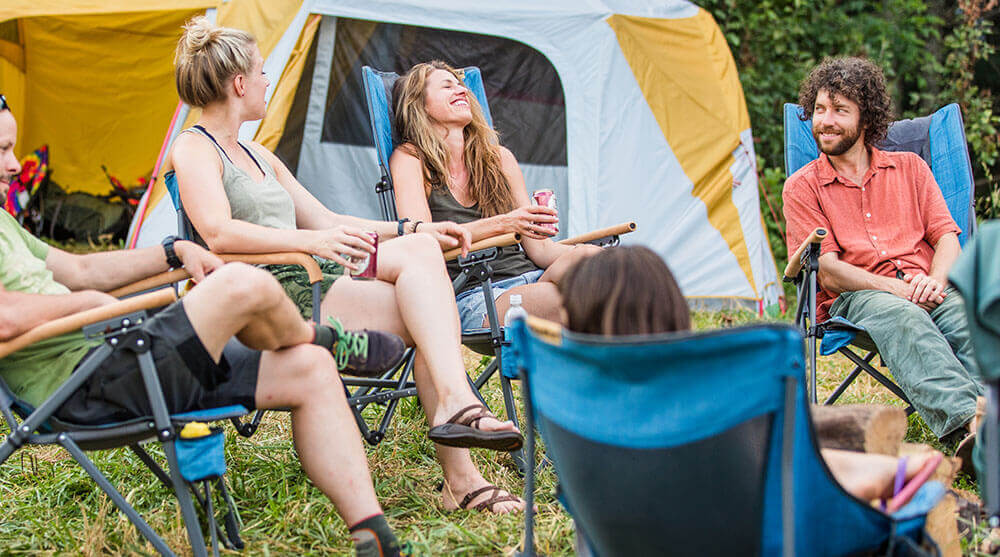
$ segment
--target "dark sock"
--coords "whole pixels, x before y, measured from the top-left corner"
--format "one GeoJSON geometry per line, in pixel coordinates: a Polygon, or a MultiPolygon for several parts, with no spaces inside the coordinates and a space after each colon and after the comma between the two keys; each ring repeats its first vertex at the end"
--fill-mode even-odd
{"type": "Polygon", "coordinates": [[[312,344],[321,346],[331,351],[334,344],[338,338],[338,333],[330,327],[323,325],[314,325],[315,335],[312,344]]]}
{"type": "Polygon", "coordinates": [[[399,543],[386,520],[384,514],[376,514],[350,527],[351,537],[355,545],[355,557],[400,557],[399,543]]]}

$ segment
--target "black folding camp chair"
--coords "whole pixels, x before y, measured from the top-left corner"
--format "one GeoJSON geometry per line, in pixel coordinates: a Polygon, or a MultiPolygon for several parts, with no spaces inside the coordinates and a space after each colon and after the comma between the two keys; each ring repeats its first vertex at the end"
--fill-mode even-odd
{"type": "MultiPolygon", "coordinates": [[[[17,398],[0,378],[0,410],[11,432],[0,446],[0,465],[20,450],[32,445],[57,445],[63,447],[136,527],[158,552],[164,555],[174,555],[170,548],[98,469],[84,452],[128,446],[154,474],[177,498],[193,553],[197,556],[207,555],[204,537],[194,503],[198,503],[206,517],[214,555],[218,554],[219,538],[228,549],[240,549],[244,546],[239,534],[239,520],[222,476],[214,472],[207,478],[185,479],[185,459],[177,457],[188,445],[179,436],[182,426],[190,422],[208,422],[238,418],[248,413],[246,408],[236,405],[171,415],[168,411],[150,347],[149,336],[141,329],[149,310],[167,305],[177,298],[169,287],[46,323],[0,345],[0,358],[47,338],[81,329],[86,338],[103,341],[102,345],[83,360],[71,376],[50,396],[36,408],[17,398]],[[152,414],[121,422],[96,425],[82,425],[69,423],[54,417],[55,412],[95,371],[114,350],[125,350],[135,355],[152,414]],[[167,472],[162,468],[139,443],[151,439],[160,443],[166,456],[167,472]],[[225,502],[224,533],[216,522],[211,483],[216,485],[225,502]]],[[[215,455],[221,458],[221,442],[215,455]]]]}
{"type": "MultiPolygon", "coordinates": [[[[415,382],[411,380],[414,353],[411,348],[397,367],[376,378],[342,377],[349,404],[363,438],[371,445],[376,445],[383,439],[401,398],[416,396],[415,382]],[[376,428],[372,429],[361,413],[373,403],[385,406],[376,428]]],[[[310,256],[300,253],[275,253],[271,254],[220,254],[223,259],[229,261],[235,260],[258,264],[297,264],[305,268],[308,274],[312,292],[312,320],[320,324],[320,309],[322,298],[321,287],[322,275],[316,262],[310,256]]],[[[205,244],[196,233],[183,208],[174,171],[165,173],[164,182],[177,213],[179,237],[205,244]]],[[[259,410],[250,421],[243,423],[233,422],[241,434],[248,437],[255,432],[264,412],[259,410]]]]}
{"type": "MultiPolygon", "coordinates": [[[[796,284],[798,295],[796,322],[805,336],[809,368],[811,400],[817,402],[816,369],[817,342],[822,341],[818,350],[823,356],[840,352],[856,366],[823,404],[833,404],[863,371],[888,389],[907,404],[907,413],[913,413],[913,407],[899,386],[872,365],[879,350],[864,329],[839,316],[817,323],[816,314],[817,275],[819,268],[820,242],[828,231],[817,229],[790,257],[782,280],[796,284]],[[861,353],[855,352],[851,347],[862,349],[861,353]]],[[[958,241],[963,245],[974,232],[976,224],[973,203],[974,183],[961,112],[958,104],[950,104],[925,117],[898,121],[890,125],[887,138],[879,148],[890,151],[910,151],[919,155],[928,163],[941,190],[950,212],[962,231],[958,241]]],[[[811,122],[801,120],[802,108],[794,104],[784,104],[785,167],[788,176],[820,155],[811,131],[811,122]]]]}
{"type": "MultiPolygon", "coordinates": [[[[501,367],[500,347],[504,344],[502,325],[492,296],[492,270],[490,263],[500,255],[500,248],[518,243],[520,238],[512,233],[475,242],[467,256],[460,256],[456,249],[445,253],[446,260],[457,258],[463,272],[452,282],[456,294],[462,291],[470,280],[479,280],[486,304],[486,314],[489,327],[474,331],[463,331],[462,343],[477,353],[494,356],[493,361],[472,381],[476,394],[483,386],[501,367]]],[[[392,221],[398,218],[391,175],[389,168],[389,158],[399,141],[399,136],[394,127],[393,86],[400,76],[393,72],[382,72],[365,65],[362,69],[363,82],[381,177],[375,188],[383,218],[392,221]]],[[[618,245],[621,235],[635,230],[636,224],[632,222],[595,231],[562,242],[567,244],[590,243],[604,247],[618,245]]],[[[481,72],[478,67],[471,66],[460,70],[466,87],[476,98],[484,113],[487,123],[492,126],[492,117],[486,96],[481,72]]],[[[517,425],[516,403],[509,383],[516,375],[508,376],[501,373],[501,386],[507,417],[517,425]]],[[[519,450],[512,454],[518,467],[523,472],[523,459],[519,450]]]]}

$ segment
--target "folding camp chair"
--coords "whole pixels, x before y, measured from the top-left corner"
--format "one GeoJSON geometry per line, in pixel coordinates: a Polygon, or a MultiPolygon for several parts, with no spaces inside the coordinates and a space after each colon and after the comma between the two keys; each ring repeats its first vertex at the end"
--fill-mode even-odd
{"type": "MultiPolygon", "coordinates": [[[[462,273],[453,282],[454,291],[459,294],[471,279],[478,279],[486,302],[487,327],[480,330],[463,332],[462,343],[480,354],[496,356],[472,383],[477,392],[502,366],[499,348],[504,342],[503,332],[492,294],[492,270],[489,263],[499,256],[501,247],[513,245],[521,239],[515,235],[508,234],[475,242],[467,256],[460,258],[457,249],[445,253],[446,260],[458,258],[462,273]]],[[[396,220],[397,216],[392,179],[389,169],[389,158],[399,141],[399,136],[394,127],[393,87],[399,75],[393,72],[382,72],[365,65],[362,69],[363,82],[381,177],[375,186],[383,218],[387,220],[396,220]]],[[[621,235],[635,230],[635,223],[630,222],[594,231],[562,241],[567,244],[590,243],[604,247],[618,245],[621,235]]],[[[460,70],[465,86],[477,99],[488,125],[492,126],[492,117],[484,88],[482,74],[478,67],[471,66],[460,70]]],[[[517,425],[517,415],[510,380],[517,377],[501,373],[501,386],[507,417],[517,425]]],[[[523,460],[518,452],[513,453],[516,463],[523,473],[523,460]]]]}
{"type": "Polygon", "coordinates": [[[961,292],[965,306],[970,335],[974,349],[974,356],[979,366],[981,377],[987,389],[987,412],[980,425],[979,438],[974,451],[973,458],[992,528],[1000,526],[1000,405],[1000,317],[1000,258],[995,257],[1000,247],[1000,221],[991,221],[984,224],[953,267],[949,275],[950,282],[961,292]]]}
{"type": "MultiPolygon", "coordinates": [[[[819,323],[816,319],[816,298],[820,239],[827,233],[823,230],[807,239],[790,258],[783,277],[785,281],[795,283],[798,291],[796,322],[805,335],[808,357],[811,396],[814,403],[817,399],[816,380],[816,343],[821,340],[820,354],[824,356],[839,352],[855,363],[854,369],[823,403],[830,404],[836,401],[863,370],[909,405],[906,413],[912,413],[913,407],[899,386],[873,366],[873,359],[878,353],[877,347],[864,329],[839,316],[819,323]],[[851,346],[862,349],[861,355],[853,350],[851,346]]],[[[976,227],[973,203],[974,182],[960,108],[957,104],[950,104],[925,117],[898,121],[890,125],[887,138],[879,148],[890,151],[910,151],[919,155],[928,163],[941,190],[952,216],[962,231],[958,239],[963,246],[976,227]]],[[[784,104],[785,169],[788,176],[820,155],[811,131],[811,122],[801,120],[802,109],[797,104],[784,104]]]]}
{"type": "MultiPolygon", "coordinates": [[[[578,535],[595,555],[843,555],[877,551],[887,554],[914,554],[928,540],[923,531],[926,514],[944,494],[945,487],[935,481],[923,485],[909,504],[890,516],[849,495],[833,478],[820,455],[812,427],[804,385],[802,335],[790,326],[771,324],[700,333],[681,333],[612,338],[568,332],[553,323],[530,317],[513,322],[509,359],[520,372],[529,433],[537,427],[559,480],[560,499],[576,522],[578,535]]],[[[533,554],[533,471],[526,478],[526,554],[533,554]]],[[[534,457],[534,435],[526,434],[528,455],[534,457]]]]}
{"type": "MultiPolygon", "coordinates": [[[[396,368],[387,372],[378,378],[342,377],[349,404],[363,438],[371,445],[376,445],[383,439],[401,398],[416,396],[415,382],[410,379],[412,373],[414,354],[412,348],[396,368]],[[372,403],[386,405],[376,429],[371,429],[361,413],[372,403]]],[[[307,269],[312,292],[312,320],[320,324],[320,309],[322,298],[321,287],[322,275],[318,266],[311,256],[299,253],[220,255],[225,261],[235,260],[259,264],[298,264],[307,269]]],[[[177,212],[179,236],[205,245],[194,229],[183,208],[174,171],[170,170],[164,175],[164,182],[177,212]]],[[[241,435],[248,437],[256,431],[264,411],[258,411],[250,421],[242,424],[233,421],[241,435]]]]}
{"type": "MultiPolygon", "coordinates": [[[[237,517],[222,476],[225,469],[219,432],[202,439],[217,441],[210,452],[195,451],[211,469],[205,478],[198,476],[199,462],[186,459],[184,454],[192,446],[178,437],[183,425],[192,421],[207,422],[238,418],[248,413],[245,407],[237,405],[172,415],[168,412],[150,348],[149,337],[141,328],[149,310],[167,305],[177,299],[172,289],[166,288],[48,322],[0,345],[0,358],[48,338],[82,329],[87,338],[104,341],[102,345],[83,360],[71,376],[50,396],[36,408],[17,398],[0,378],[0,411],[12,431],[0,446],[0,465],[26,445],[57,445],[63,447],[136,527],[158,552],[164,555],[174,555],[169,547],[98,469],[84,452],[128,446],[166,487],[172,490],[178,501],[193,553],[197,556],[206,556],[205,542],[191,493],[206,515],[214,553],[218,555],[218,538],[230,549],[242,549],[237,517]],[[95,371],[115,349],[129,351],[136,356],[152,415],[121,422],[96,425],[81,425],[69,423],[54,417],[55,412],[95,371]],[[209,481],[213,481],[226,501],[225,533],[217,526],[209,481]],[[139,443],[154,438],[164,449],[169,471],[164,471],[139,443]]],[[[182,270],[144,281],[143,289],[188,276],[182,270]]]]}

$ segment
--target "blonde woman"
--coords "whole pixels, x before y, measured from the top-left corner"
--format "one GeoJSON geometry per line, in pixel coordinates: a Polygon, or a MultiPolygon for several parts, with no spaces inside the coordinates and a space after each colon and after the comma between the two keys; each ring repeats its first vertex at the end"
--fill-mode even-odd
{"type": "MultiPolygon", "coordinates": [[[[446,486],[443,497],[444,508],[471,507],[500,514],[521,509],[524,501],[491,485],[478,473],[465,446],[507,451],[519,448],[524,439],[511,422],[501,422],[480,403],[469,385],[460,350],[460,333],[454,296],[445,271],[441,249],[469,245],[469,234],[453,223],[426,224],[415,234],[413,223],[372,221],[331,213],[302,186],[277,157],[257,143],[237,141],[240,124],[264,117],[267,79],[262,70],[263,60],[253,37],[240,30],[217,27],[204,18],[195,18],[187,26],[176,53],[176,82],[181,100],[202,110],[197,125],[181,134],[173,145],[172,158],[184,207],[195,229],[213,251],[235,253],[302,251],[327,260],[322,265],[326,275],[321,311],[324,320],[334,315],[344,326],[339,330],[367,328],[393,332],[418,349],[413,373],[419,396],[431,427],[428,436],[435,443],[446,486]],[[375,250],[367,230],[379,233],[377,278],[370,281],[352,280],[344,271],[355,266],[345,256],[361,257],[375,250]]],[[[307,315],[309,298],[297,296],[299,280],[286,269],[274,269],[281,283],[307,315]]]]}
{"type": "MultiPolygon", "coordinates": [[[[557,285],[568,267],[581,258],[596,253],[600,249],[591,245],[565,246],[550,240],[559,218],[555,210],[530,204],[524,179],[514,155],[499,143],[496,132],[488,125],[475,98],[465,87],[458,72],[443,62],[434,61],[416,65],[397,81],[394,92],[396,127],[404,141],[389,158],[399,216],[421,223],[420,230],[429,222],[454,221],[470,234],[472,241],[509,232],[521,233],[523,252],[515,247],[503,249],[499,258],[493,262],[493,295],[500,316],[507,310],[510,294],[521,294],[523,306],[532,314],[553,320],[559,319],[560,300],[557,285]]],[[[471,281],[457,298],[463,331],[487,326],[485,301],[477,282],[471,281]]],[[[456,263],[447,266],[453,280],[460,271],[456,263]]]]}

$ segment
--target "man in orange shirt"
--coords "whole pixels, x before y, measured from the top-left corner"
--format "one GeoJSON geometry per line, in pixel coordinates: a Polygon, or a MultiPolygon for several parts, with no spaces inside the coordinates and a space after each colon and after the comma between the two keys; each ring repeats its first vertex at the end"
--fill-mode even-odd
{"type": "Polygon", "coordinates": [[[982,394],[963,307],[957,291],[947,286],[947,274],[960,252],[959,229],[950,214],[929,166],[914,153],[881,151],[874,146],[885,139],[891,116],[891,102],[881,70],[870,61],[858,58],[827,59],[810,73],[801,86],[799,101],[811,123],[821,155],[788,178],[783,191],[788,247],[795,250],[816,227],[830,231],[821,246],[817,319],[839,315],[865,328],[877,345],[883,360],[932,431],[940,438],[956,439],[967,432],[976,410],[977,397],[982,394]]]}

